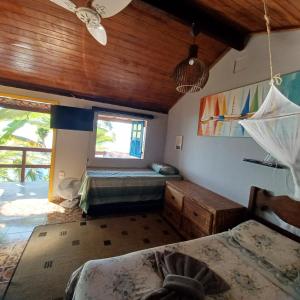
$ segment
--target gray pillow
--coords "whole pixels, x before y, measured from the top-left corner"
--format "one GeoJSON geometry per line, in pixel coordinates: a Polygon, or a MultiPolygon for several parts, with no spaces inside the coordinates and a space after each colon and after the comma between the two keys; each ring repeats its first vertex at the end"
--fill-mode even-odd
{"type": "Polygon", "coordinates": [[[156,172],[163,175],[175,175],[179,174],[179,171],[174,167],[166,164],[154,163],[153,163],[151,167],[156,172]]]}

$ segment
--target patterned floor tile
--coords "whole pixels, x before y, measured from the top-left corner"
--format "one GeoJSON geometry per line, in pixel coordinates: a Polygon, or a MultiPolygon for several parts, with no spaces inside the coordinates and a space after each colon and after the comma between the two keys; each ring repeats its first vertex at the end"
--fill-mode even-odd
{"type": "Polygon", "coordinates": [[[15,243],[6,243],[4,244],[0,244],[0,254],[10,254],[13,250],[16,245],[15,243]]]}
{"type": "Polygon", "coordinates": [[[47,220],[46,216],[38,216],[40,217],[23,218],[18,220],[14,220],[8,221],[6,223],[7,230],[6,231],[7,234],[18,233],[33,231],[34,228],[39,225],[45,224],[47,221],[47,220]]]}
{"type": "Polygon", "coordinates": [[[29,231],[27,232],[21,232],[17,233],[7,234],[4,240],[5,243],[9,243],[20,242],[28,240],[32,232],[33,231],[29,231]]]}
{"type": "Polygon", "coordinates": [[[0,266],[4,266],[5,265],[7,260],[9,257],[9,253],[0,253],[0,266]]]}
{"type": "Polygon", "coordinates": [[[12,266],[8,266],[0,267],[0,282],[8,282],[11,278],[15,269],[16,265],[12,266]]]}
{"type": "Polygon", "coordinates": [[[78,208],[71,210],[67,210],[63,213],[57,211],[38,215],[31,215],[22,217],[18,216],[14,216],[0,215],[0,300],[7,284],[10,280],[14,270],[22,254],[28,240],[33,230],[36,226],[50,223],[51,224],[79,221],[83,220],[80,209],[78,208]]]}
{"type": "Polygon", "coordinates": [[[20,251],[14,253],[14,252],[9,255],[8,256],[4,264],[2,265],[7,266],[16,266],[20,258],[23,251],[24,250],[20,251]]]}
{"type": "MultiPolygon", "coordinates": [[[[57,211],[49,213],[38,215],[27,216],[23,218],[17,218],[0,215],[0,298],[5,289],[7,284],[10,280],[16,266],[21,256],[32,231],[35,226],[47,224],[53,224],[80,221],[85,221],[79,208],[76,208],[72,210],[65,210],[64,213],[57,211]],[[1,223],[3,225],[1,231],[1,223]]],[[[167,236],[169,233],[164,226],[164,221],[157,217],[152,217],[151,215],[142,214],[134,216],[132,215],[128,217],[128,223],[133,224],[140,222],[141,227],[145,232],[145,236],[140,241],[141,244],[146,245],[152,241],[153,237],[150,235],[154,226],[158,227],[162,226],[162,235],[167,236]]],[[[103,232],[109,227],[114,226],[114,222],[113,217],[103,218],[103,223],[100,223],[98,227],[103,232]],[[105,228],[99,226],[105,224],[105,228]]],[[[112,247],[117,243],[110,237],[106,237],[102,242],[107,250],[112,247]]],[[[132,238],[135,234],[123,227],[120,231],[120,238],[132,238]]],[[[74,242],[73,247],[80,247],[80,243],[74,242]]],[[[94,218],[88,218],[89,220],[94,218]]]]}

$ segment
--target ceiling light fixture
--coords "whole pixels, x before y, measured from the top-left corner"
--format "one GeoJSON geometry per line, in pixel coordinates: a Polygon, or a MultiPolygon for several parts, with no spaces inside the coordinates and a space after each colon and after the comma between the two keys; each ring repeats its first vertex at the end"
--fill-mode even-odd
{"type": "Polygon", "coordinates": [[[200,91],[204,87],[208,80],[209,76],[209,69],[203,61],[198,58],[198,46],[195,42],[196,35],[195,30],[195,24],[193,23],[192,29],[192,33],[194,38],[194,42],[189,49],[189,53],[188,57],[178,64],[175,68],[172,76],[176,83],[176,90],[181,93],[192,93],[200,91]]]}

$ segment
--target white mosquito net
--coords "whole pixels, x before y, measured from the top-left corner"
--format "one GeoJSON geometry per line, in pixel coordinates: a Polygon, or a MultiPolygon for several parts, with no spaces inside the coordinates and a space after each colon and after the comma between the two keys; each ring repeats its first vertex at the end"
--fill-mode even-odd
{"type": "Polygon", "coordinates": [[[267,96],[260,108],[251,118],[243,120],[239,122],[247,131],[252,138],[267,152],[271,154],[276,159],[290,168],[294,180],[295,188],[294,198],[300,201],[300,107],[289,100],[272,84],[267,96]]]}

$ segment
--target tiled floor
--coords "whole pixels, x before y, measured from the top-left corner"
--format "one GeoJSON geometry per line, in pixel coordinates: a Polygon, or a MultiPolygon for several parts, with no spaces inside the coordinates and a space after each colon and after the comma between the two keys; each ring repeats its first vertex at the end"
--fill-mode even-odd
{"type": "Polygon", "coordinates": [[[92,220],[59,224],[53,224],[36,227],[33,233],[18,265],[16,272],[10,285],[7,295],[7,299],[37,299],[41,300],[52,299],[63,299],[64,292],[71,273],[88,260],[117,256],[144,249],[180,242],[182,239],[166,221],[161,218],[160,214],[154,212],[141,214],[126,214],[110,216],[105,216],[92,220]]]}
{"type": "MultiPolygon", "coordinates": [[[[83,221],[80,209],[76,208],[72,210],[68,210],[61,207],[56,203],[50,203],[47,198],[48,191],[47,184],[43,183],[27,184],[25,185],[13,183],[5,184],[0,183],[0,300],[12,276],[20,257],[33,230],[36,226],[46,224],[63,223],[75,221],[83,221]]],[[[124,230],[121,235],[128,235],[128,231],[124,230]]],[[[148,239],[144,239],[144,244],[149,243],[148,239]]],[[[144,226],[144,230],[149,230],[149,226],[144,226]]],[[[135,221],[134,216],[129,219],[135,221]]],[[[108,239],[105,243],[112,243],[108,239]]],[[[142,218],[147,217],[141,214],[142,218]]]]}
{"type": "Polygon", "coordinates": [[[12,182],[0,182],[0,200],[1,202],[21,199],[36,199],[43,198],[47,197],[48,191],[48,182],[46,181],[40,181],[36,182],[28,182],[24,183],[12,182]]]}
{"type": "Polygon", "coordinates": [[[18,261],[23,251],[27,241],[30,236],[33,229],[38,225],[50,223],[60,223],[74,221],[82,219],[80,210],[78,208],[73,210],[66,210],[54,203],[49,203],[47,197],[48,190],[46,182],[25,184],[11,183],[0,183],[0,299],[12,275],[18,261]]]}

